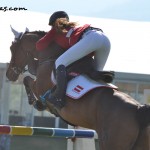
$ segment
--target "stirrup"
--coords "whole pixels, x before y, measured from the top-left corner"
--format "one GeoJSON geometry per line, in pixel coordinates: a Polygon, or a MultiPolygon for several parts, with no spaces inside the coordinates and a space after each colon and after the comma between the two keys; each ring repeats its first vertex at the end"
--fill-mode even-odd
{"type": "Polygon", "coordinates": [[[65,105],[65,100],[63,100],[59,98],[56,97],[58,97],[54,90],[55,89],[56,91],[56,87],[55,86],[52,90],[48,90],[45,94],[40,96],[40,100],[43,106],[46,106],[48,104],[46,103],[47,101],[49,102],[53,105],[55,105],[53,106],[59,109],[63,108],[65,105]]]}
{"type": "Polygon", "coordinates": [[[47,100],[49,102],[55,106],[53,107],[59,108],[57,109],[62,109],[65,105],[65,100],[58,98],[56,98],[58,97],[53,94],[51,94],[47,100]]]}
{"type": "Polygon", "coordinates": [[[43,95],[40,96],[40,100],[43,105],[46,105],[46,100],[51,93],[51,90],[46,91],[43,95]]]}

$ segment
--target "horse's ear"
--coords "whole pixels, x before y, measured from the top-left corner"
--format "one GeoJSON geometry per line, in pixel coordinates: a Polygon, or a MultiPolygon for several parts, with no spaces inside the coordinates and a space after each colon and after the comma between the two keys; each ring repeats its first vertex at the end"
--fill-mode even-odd
{"type": "Polygon", "coordinates": [[[25,32],[29,32],[29,30],[26,26],[25,32]]]}
{"type": "Polygon", "coordinates": [[[15,30],[15,28],[14,30],[10,24],[11,30],[13,33],[15,37],[15,39],[19,38],[19,37],[22,33],[15,30]]]}

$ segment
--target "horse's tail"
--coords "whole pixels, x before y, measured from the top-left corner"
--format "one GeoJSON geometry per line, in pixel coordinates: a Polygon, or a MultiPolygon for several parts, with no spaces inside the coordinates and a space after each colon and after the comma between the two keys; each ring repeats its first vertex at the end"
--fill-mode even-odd
{"type": "Polygon", "coordinates": [[[137,116],[140,126],[143,128],[149,125],[150,123],[150,105],[144,104],[146,105],[142,105],[138,107],[137,116]]]}

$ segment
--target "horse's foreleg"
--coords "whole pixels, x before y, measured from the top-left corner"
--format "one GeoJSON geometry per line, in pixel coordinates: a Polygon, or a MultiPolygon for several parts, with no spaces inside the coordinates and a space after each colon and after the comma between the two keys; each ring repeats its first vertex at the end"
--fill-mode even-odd
{"type": "Polygon", "coordinates": [[[46,109],[45,105],[44,107],[43,105],[39,99],[39,97],[37,95],[36,85],[36,81],[32,78],[30,76],[26,76],[28,77],[25,77],[23,82],[25,87],[26,92],[28,97],[28,102],[29,104],[35,106],[33,107],[39,111],[42,111],[46,109]]]}
{"type": "Polygon", "coordinates": [[[34,79],[29,76],[26,76],[23,81],[25,88],[28,98],[28,102],[31,106],[36,100],[35,93],[35,91],[33,87],[35,81],[34,80],[34,79]]]}

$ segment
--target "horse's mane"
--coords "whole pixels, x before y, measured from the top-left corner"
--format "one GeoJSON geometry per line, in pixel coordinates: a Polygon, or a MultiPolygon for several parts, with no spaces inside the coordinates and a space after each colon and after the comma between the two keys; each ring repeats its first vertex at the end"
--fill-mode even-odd
{"type": "Polygon", "coordinates": [[[43,36],[48,32],[42,31],[30,31],[32,32],[27,32],[25,33],[30,33],[40,35],[38,36],[43,36]]]}

